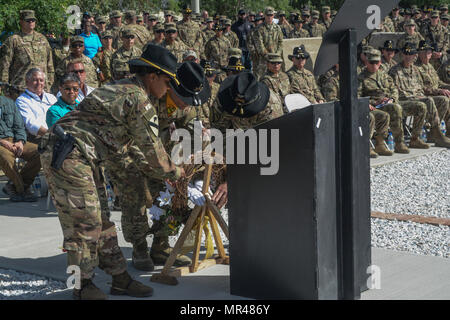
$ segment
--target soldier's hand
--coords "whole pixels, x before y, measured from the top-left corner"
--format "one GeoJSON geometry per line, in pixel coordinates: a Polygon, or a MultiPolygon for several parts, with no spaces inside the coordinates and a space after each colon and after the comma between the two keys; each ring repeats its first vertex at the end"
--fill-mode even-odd
{"type": "Polygon", "coordinates": [[[228,198],[227,193],[228,195],[227,188],[227,183],[225,182],[219,186],[214,194],[211,199],[216,205],[220,210],[227,202],[228,198]]]}
{"type": "Polygon", "coordinates": [[[16,147],[16,151],[15,153],[16,157],[20,157],[22,155],[24,146],[23,145],[22,141],[16,141],[18,142],[14,143],[15,149],[16,147]]]}
{"type": "Polygon", "coordinates": [[[450,97],[450,90],[445,89],[441,89],[439,90],[440,94],[441,94],[447,97],[450,97]]]}
{"type": "Polygon", "coordinates": [[[10,143],[10,142],[6,140],[0,139],[0,145],[7,149],[8,150],[14,153],[15,155],[16,151],[16,148],[13,143],[10,143]]]}
{"type": "Polygon", "coordinates": [[[376,110],[376,109],[373,105],[369,104],[369,109],[372,111],[376,110]]]}

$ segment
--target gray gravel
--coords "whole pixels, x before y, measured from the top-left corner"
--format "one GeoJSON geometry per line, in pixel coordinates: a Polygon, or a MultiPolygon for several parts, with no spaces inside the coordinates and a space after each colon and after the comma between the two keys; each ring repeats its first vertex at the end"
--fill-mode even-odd
{"type": "MultiPolygon", "coordinates": [[[[425,155],[418,158],[393,163],[371,169],[371,210],[389,213],[423,215],[450,218],[450,150],[445,150],[440,152],[425,155]]],[[[450,228],[446,226],[438,226],[409,222],[396,221],[372,218],[371,222],[372,230],[372,246],[424,255],[429,255],[450,258],[450,228]]]]}
{"type": "Polygon", "coordinates": [[[58,292],[67,289],[66,284],[63,282],[50,279],[37,275],[10,270],[0,269],[0,300],[16,300],[43,299],[47,294],[58,292]]]}
{"type": "Polygon", "coordinates": [[[371,206],[373,211],[378,211],[388,213],[427,215],[441,217],[450,218],[450,150],[444,150],[444,151],[428,154],[418,158],[401,161],[371,169],[371,206]]]}

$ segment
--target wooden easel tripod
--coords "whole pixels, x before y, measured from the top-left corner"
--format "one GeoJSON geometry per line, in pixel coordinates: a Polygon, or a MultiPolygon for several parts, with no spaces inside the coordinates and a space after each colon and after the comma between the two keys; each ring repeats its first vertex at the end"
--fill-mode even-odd
{"type": "Polygon", "coordinates": [[[206,199],[205,205],[201,206],[195,206],[186,223],[176,243],[165,264],[161,273],[152,275],[151,281],[171,285],[178,285],[177,277],[190,273],[194,273],[202,269],[218,264],[229,264],[229,258],[226,254],[217,224],[217,222],[228,239],[229,239],[228,227],[221,215],[219,210],[212,202],[209,198],[208,193],[211,180],[212,164],[207,164],[204,174],[203,187],[202,191],[206,199]],[[199,255],[201,244],[201,235],[204,218],[208,216],[212,232],[218,252],[218,256],[213,259],[205,259],[199,263],[199,255]],[[182,267],[171,270],[172,267],[188,235],[193,229],[199,216],[199,222],[195,230],[195,238],[192,265],[186,267],[182,267]]]}

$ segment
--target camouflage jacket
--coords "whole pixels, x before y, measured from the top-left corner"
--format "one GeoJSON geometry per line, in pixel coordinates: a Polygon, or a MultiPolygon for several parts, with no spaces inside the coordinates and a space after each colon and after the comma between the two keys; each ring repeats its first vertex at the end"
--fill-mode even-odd
{"type": "Polygon", "coordinates": [[[450,59],[449,59],[443,64],[442,64],[438,71],[438,74],[441,80],[445,83],[449,85],[450,85],[450,59]]]}
{"type": "Polygon", "coordinates": [[[310,33],[306,30],[302,28],[299,30],[293,28],[290,33],[289,32],[288,38],[308,38],[310,37],[310,33]]]}
{"type": "Polygon", "coordinates": [[[387,97],[393,99],[393,103],[398,102],[398,91],[393,82],[391,77],[383,71],[379,70],[375,73],[371,73],[367,69],[359,74],[358,79],[359,86],[358,87],[358,97],[370,97],[369,103],[373,106],[376,106],[380,100],[387,97]]]}
{"type": "Polygon", "coordinates": [[[394,26],[394,32],[404,32],[402,25],[402,22],[404,22],[404,18],[400,15],[397,17],[395,17],[391,16],[390,18],[394,26]]]}
{"type": "Polygon", "coordinates": [[[204,53],[207,60],[215,61],[222,67],[227,66],[228,62],[228,49],[232,46],[227,38],[223,36],[219,38],[215,36],[206,42],[204,53]]]}
{"type": "Polygon", "coordinates": [[[316,24],[310,24],[311,36],[314,37],[323,37],[324,33],[327,31],[325,27],[322,25],[318,23],[316,24]]]}
{"type": "Polygon", "coordinates": [[[119,39],[116,39],[117,44],[117,48],[121,47],[120,39],[123,28],[130,28],[134,31],[135,35],[135,41],[134,46],[142,50],[145,45],[146,44],[151,40],[151,36],[149,31],[148,31],[146,27],[140,25],[134,24],[129,24],[127,25],[122,27],[119,32],[118,35],[119,39]]]}
{"type": "Polygon", "coordinates": [[[444,52],[448,49],[449,44],[448,43],[448,30],[443,25],[439,24],[435,25],[437,26],[432,26],[428,24],[424,25],[420,31],[423,37],[431,43],[435,42],[438,46],[438,49],[444,52]]]}
{"type": "Polygon", "coordinates": [[[390,69],[396,65],[398,63],[393,59],[392,58],[390,62],[387,62],[383,55],[381,58],[382,63],[380,67],[380,71],[381,70],[387,73],[388,73],[390,69]]]}
{"type": "Polygon", "coordinates": [[[276,76],[268,70],[267,72],[262,78],[260,81],[266,84],[269,88],[270,89],[277,94],[282,102],[284,102],[284,97],[289,94],[291,89],[290,84],[289,78],[286,73],[285,73],[281,71],[276,76]]]}
{"type": "Polygon", "coordinates": [[[55,71],[56,69],[65,57],[66,58],[70,53],[70,49],[68,46],[67,48],[61,47],[56,47],[52,50],[53,52],[53,61],[55,71]]]}
{"type": "Polygon", "coordinates": [[[418,59],[416,65],[419,69],[422,80],[423,81],[424,91],[426,95],[440,95],[439,90],[444,87],[449,87],[446,83],[440,80],[437,72],[434,68],[430,63],[426,64],[421,63],[418,59]]]}
{"type": "Polygon", "coordinates": [[[320,24],[324,26],[326,29],[327,31],[331,25],[332,21],[332,19],[326,20],[321,19],[320,24]]]}
{"type": "Polygon", "coordinates": [[[111,60],[113,53],[114,55],[115,50],[111,50],[104,50],[100,51],[96,54],[92,60],[95,66],[100,69],[105,79],[101,83],[106,83],[110,81],[111,81],[112,77],[111,68],[111,60]]]}
{"type": "Polygon", "coordinates": [[[286,20],[286,22],[279,24],[278,24],[281,28],[283,35],[285,39],[290,37],[289,36],[290,32],[293,30],[293,26],[291,26],[286,20]]]}
{"type": "Polygon", "coordinates": [[[294,66],[292,66],[287,72],[291,85],[291,93],[299,93],[303,95],[313,104],[317,104],[319,100],[324,100],[324,99],[317,85],[313,74],[308,70],[304,68],[301,70],[294,66]]]}
{"type": "Polygon", "coordinates": [[[122,46],[122,43],[120,31],[121,31],[122,27],[117,27],[112,25],[108,25],[107,30],[111,30],[111,31],[113,35],[113,40],[112,47],[117,50],[118,48],[122,46]]]}
{"type": "Polygon", "coordinates": [[[391,17],[387,16],[382,23],[383,27],[383,32],[395,32],[395,28],[394,24],[390,18],[391,17]]]}
{"type": "Polygon", "coordinates": [[[99,86],[96,68],[92,60],[83,54],[82,54],[81,58],[75,58],[70,54],[65,58],[64,58],[57,68],[55,73],[58,81],[67,71],[67,67],[70,62],[76,60],[81,60],[83,63],[86,75],[86,84],[91,87],[96,88],[99,86]]]}
{"type": "Polygon", "coordinates": [[[178,31],[178,38],[183,41],[187,48],[191,48],[195,50],[199,56],[203,51],[203,39],[199,25],[193,21],[179,21],[176,26],[178,31]]]}
{"type": "Polygon", "coordinates": [[[400,100],[405,100],[421,96],[425,96],[423,84],[419,69],[414,65],[407,68],[403,67],[403,66],[400,62],[390,70],[389,73],[398,89],[399,97],[400,100]]]}
{"type": "Polygon", "coordinates": [[[49,90],[54,81],[54,73],[55,73],[51,48],[45,36],[35,31],[28,35],[21,32],[8,37],[0,49],[0,81],[5,82],[23,89],[26,89],[25,78],[27,71],[34,67],[40,67],[46,75],[46,89],[49,90]]]}
{"type": "Polygon", "coordinates": [[[339,73],[335,70],[334,73],[328,77],[324,81],[321,87],[321,91],[324,97],[327,102],[339,100],[340,98],[340,94],[339,73]]]}
{"type": "Polygon", "coordinates": [[[248,118],[241,118],[224,111],[218,99],[215,99],[211,108],[210,119],[211,128],[215,128],[219,130],[224,134],[226,133],[226,129],[241,129],[246,130],[273,119],[284,115],[282,103],[276,94],[269,89],[270,93],[269,100],[265,109],[253,116],[248,118]]]}
{"type": "MultiPolygon", "coordinates": [[[[168,178],[175,179],[179,177],[180,171],[171,161],[165,150],[161,141],[158,137],[158,120],[157,111],[154,106],[156,99],[150,98],[145,91],[143,83],[136,78],[122,80],[114,84],[108,84],[95,90],[78,105],[78,109],[60,119],[58,123],[66,133],[70,133],[75,139],[77,148],[84,158],[92,167],[101,166],[108,168],[114,168],[120,164],[125,165],[133,163],[148,177],[161,180],[168,178]],[[136,161],[130,161],[130,157],[136,161]]],[[[49,132],[42,138],[41,147],[46,147],[49,141],[54,141],[54,134],[49,132]]]]}
{"type": "Polygon", "coordinates": [[[204,127],[209,128],[211,127],[210,122],[210,110],[211,110],[219,89],[220,85],[217,83],[213,82],[210,86],[211,90],[211,95],[207,102],[203,104],[202,104],[199,116],[203,123],[204,127]]]}
{"type": "Polygon", "coordinates": [[[205,43],[206,44],[208,40],[215,36],[215,34],[216,34],[214,30],[210,30],[206,28],[202,30],[203,43],[205,43]]]}
{"type": "Polygon", "coordinates": [[[269,25],[264,22],[256,28],[253,40],[254,40],[255,50],[259,56],[263,57],[269,53],[277,53],[281,55],[282,53],[283,34],[279,25],[273,23],[269,25]]]}
{"type": "Polygon", "coordinates": [[[110,63],[110,67],[112,78],[116,80],[122,79],[125,77],[131,77],[132,75],[129,70],[128,61],[132,59],[140,57],[142,51],[138,47],[134,46],[128,51],[122,46],[111,56],[110,63]]]}
{"type": "Polygon", "coordinates": [[[187,48],[183,41],[179,40],[174,41],[172,44],[169,44],[165,39],[162,44],[162,46],[169,50],[177,59],[178,63],[181,63],[183,59],[183,54],[187,49],[187,48]]]}
{"type": "Polygon", "coordinates": [[[229,41],[232,48],[238,48],[239,46],[239,39],[236,34],[236,33],[230,30],[230,32],[228,33],[223,33],[223,37],[227,38],[229,41]]]}

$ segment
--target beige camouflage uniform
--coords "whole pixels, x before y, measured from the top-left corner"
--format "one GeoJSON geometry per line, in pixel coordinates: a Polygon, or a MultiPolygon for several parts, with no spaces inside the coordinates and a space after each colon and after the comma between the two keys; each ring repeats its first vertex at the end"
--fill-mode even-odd
{"type": "Polygon", "coordinates": [[[253,65],[254,72],[257,77],[262,77],[266,70],[266,57],[268,53],[277,53],[283,56],[282,52],[283,34],[280,26],[274,23],[270,24],[264,22],[257,27],[252,35],[252,39],[254,44],[255,52],[258,57],[257,64],[252,60],[254,64],[253,65]]]}
{"type": "Polygon", "coordinates": [[[110,67],[112,79],[119,80],[124,78],[128,78],[133,77],[129,70],[128,61],[132,59],[139,58],[142,52],[138,47],[134,46],[129,50],[127,50],[122,46],[111,56],[110,63],[110,67]]]}
{"type": "MultiPolygon", "coordinates": [[[[112,180],[122,195],[126,193],[126,181],[115,179],[126,171],[126,167],[133,162],[146,177],[162,179],[177,179],[180,175],[179,169],[172,164],[157,136],[157,115],[140,80],[134,78],[122,80],[119,84],[105,86],[94,91],[79,105],[79,109],[59,120],[58,124],[76,139],[75,149],[68,155],[61,169],[57,170],[50,167],[55,137],[52,133],[48,133],[42,138],[41,147],[45,149],[41,157],[42,164],[55,205],[58,211],[64,237],[64,248],[68,253],[68,264],[80,266],[82,278],[91,278],[97,265],[110,275],[118,275],[126,270],[126,262],[117,242],[117,236],[114,223],[101,214],[100,205],[96,189],[95,171],[98,166],[105,167],[111,175],[112,180]],[[134,144],[140,155],[133,154],[127,149],[134,144]],[[147,161],[140,161],[143,157],[147,161]]],[[[135,184],[135,177],[130,177],[135,184]]]]}
{"type": "Polygon", "coordinates": [[[270,89],[277,94],[279,98],[283,103],[284,106],[284,99],[286,95],[290,94],[291,88],[289,78],[287,74],[281,71],[277,74],[276,75],[269,71],[267,71],[260,81],[266,84],[269,88],[270,89]]]}
{"type": "Polygon", "coordinates": [[[299,93],[303,95],[313,104],[317,104],[320,100],[324,100],[324,99],[317,85],[313,74],[308,70],[304,68],[300,70],[293,65],[287,72],[290,81],[291,87],[291,93],[299,93]]]}

